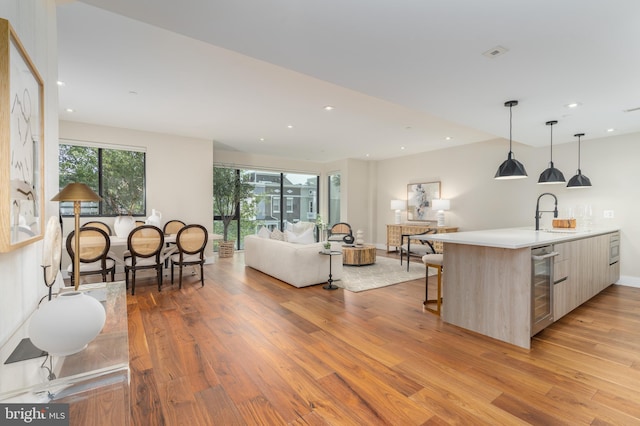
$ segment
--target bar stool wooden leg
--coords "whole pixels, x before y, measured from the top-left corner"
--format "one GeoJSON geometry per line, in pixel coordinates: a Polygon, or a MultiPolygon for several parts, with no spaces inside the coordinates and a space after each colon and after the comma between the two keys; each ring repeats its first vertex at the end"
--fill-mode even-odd
{"type": "Polygon", "coordinates": [[[440,316],[442,301],[442,283],[443,261],[442,254],[432,254],[423,256],[423,262],[426,268],[425,291],[425,299],[423,303],[425,309],[440,316]],[[437,290],[436,299],[428,299],[429,267],[437,268],[437,290]],[[426,305],[436,303],[436,308],[434,309],[426,305]]]}

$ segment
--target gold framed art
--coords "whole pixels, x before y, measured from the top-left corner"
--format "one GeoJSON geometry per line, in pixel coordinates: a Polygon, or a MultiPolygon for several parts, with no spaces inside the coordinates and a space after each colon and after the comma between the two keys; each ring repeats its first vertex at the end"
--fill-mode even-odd
{"type": "Polygon", "coordinates": [[[407,219],[410,221],[433,221],[437,220],[436,213],[432,208],[432,200],[440,198],[441,188],[440,181],[435,182],[407,184],[407,219]]]}
{"type": "Polygon", "coordinates": [[[44,218],[43,152],[44,144],[44,87],[42,79],[9,21],[0,18],[0,101],[3,105],[0,109],[0,159],[3,163],[0,170],[0,252],[7,252],[32,243],[43,238],[44,218]]]}

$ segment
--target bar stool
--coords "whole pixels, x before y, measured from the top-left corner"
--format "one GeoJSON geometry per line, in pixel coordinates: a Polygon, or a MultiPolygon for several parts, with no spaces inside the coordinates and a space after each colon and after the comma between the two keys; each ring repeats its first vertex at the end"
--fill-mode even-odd
{"type": "Polygon", "coordinates": [[[425,299],[423,303],[425,309],[440,316],[442,300],[442,283],[443,261],[443,254],[427,254],[422,257],[422,260],[426,268],[425,291],[425,299]],[[437,299],[428,299],[429,266],[437,269],[437,299]],[[429,303],[436,303],[436,309],[431,308],[426,305],[429,303]]]}

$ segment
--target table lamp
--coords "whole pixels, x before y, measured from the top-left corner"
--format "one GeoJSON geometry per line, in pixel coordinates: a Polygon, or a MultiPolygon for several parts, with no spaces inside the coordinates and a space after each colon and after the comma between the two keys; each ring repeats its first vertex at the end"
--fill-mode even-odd
{"type": "Polygon", "coordinates": [[[437,211],[437,227],[441,227],[445,226],[445,216],[444,211],[450,209],[450,200],[446,199],[433,199],[432,202],[432,208],[437,211]]]}
{"type": "Polygon", "coordinates": [[[403,200],[391,200],[390,205],[390,209],[395,211],[395,224],[400,224],[401,222],[401,212],[405,207],[405,201],[403,200]]]}
{"type": "Polygon", "coordinates": [[[74,231],[75,240],[73,261],[74,281],[75,290],[78,290],[80,270],[79,265],[79,228],[80,210],[82,201],[102,201],[101,197],[97,195],[94,191],[85,184],[81,183],[70,183],[56,195],[50,201],[74,201],[74,216],[75,220],[74,231]]]}

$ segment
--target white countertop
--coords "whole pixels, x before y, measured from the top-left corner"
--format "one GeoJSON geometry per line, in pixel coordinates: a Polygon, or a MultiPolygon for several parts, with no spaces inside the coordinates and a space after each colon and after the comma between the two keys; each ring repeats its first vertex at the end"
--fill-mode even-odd
{"type": "Polygon", "coordinates": [[[612,227],[587,230],[563,229],[544,230],[536,231],[533,228],[510,228],[448,233],[433,234],[417,236],[411,239],[422,239],[432,241],[441,241],[445,243],[451,243],[513,249],[539,246],[595,236],[619,231],[619,228],[612,227]]]}

